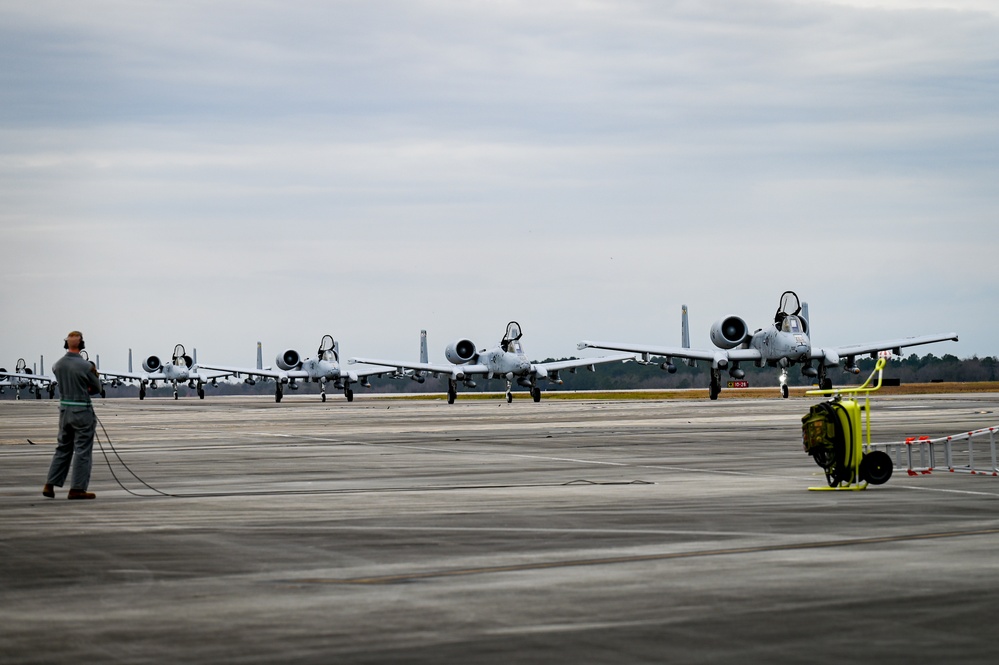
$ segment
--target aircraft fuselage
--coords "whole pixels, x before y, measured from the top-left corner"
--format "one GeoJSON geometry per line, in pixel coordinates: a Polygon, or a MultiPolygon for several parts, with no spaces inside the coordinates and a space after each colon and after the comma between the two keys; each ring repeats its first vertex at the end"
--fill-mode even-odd
{"type": "Polygon", "coordinates": [[[303,361],[301,365],[301,370],[308,374],[310,379],[314,381],[326,380],[331,381],[337,380],[341,375],[339,364],[333,361],[315,358],[310,358],[303,361]]]}
{"type": "Polygon", "coordinates": [[[511,352],[498,349],[492,349],[481,353],[478,357],[478,362],[487,367],[492,374],[499,375],[512,374],[518,376],[523,376],[530,372],[531,364],[523,352],[511,352]]]}
{"type": "Polygon", "coordinates": [[[788,316],[781,329],[773,327],[757,332],[749,341],[748,347],[759,351],[761,358],[761,363],[769,364],[785,362],[789,364],[808,360],[811,350],[810,342],[799,321],[796,316],[788,316]]]}

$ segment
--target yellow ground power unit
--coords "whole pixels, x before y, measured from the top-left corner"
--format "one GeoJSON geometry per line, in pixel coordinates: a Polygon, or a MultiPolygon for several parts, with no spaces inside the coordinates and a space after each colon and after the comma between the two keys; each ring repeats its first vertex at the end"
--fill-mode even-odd
{"type": "Polygon", "coordinates": [[[833,399],[814,405],[802,419],[803,448],[825,472],[828,487],[808,488],[814,490],[864,490],[869,484],[878,485],[888,482],[893,470],[893,461],[886,452],[870,449],[870,406],[869,395],[881,387],[884,359],[880,357],[874,371],[864,384],[855,388],[807,391],[806,395],[832,395],[833,399]],[[863,401],[843,397],[863,393],[863,401]],[[877,384],[870,386],[876,375],[877,384]]]}

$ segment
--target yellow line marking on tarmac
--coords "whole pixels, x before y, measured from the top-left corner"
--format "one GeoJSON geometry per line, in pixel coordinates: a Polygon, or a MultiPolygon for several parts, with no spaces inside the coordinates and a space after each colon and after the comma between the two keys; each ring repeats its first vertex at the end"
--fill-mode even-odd
{"type": "Polygon", "coordinates": [[[704,550],[655,554],[516,564],[379,576],[352,578],[308,578],[286,581],[295,584],[358,585],[375,585],[464,576],[542,570],[573,567],[636,563],[705,557],[804,550],[879,544],[999,534],[999,528],[985,529],[863,538],[829,541],[704,550]]]}

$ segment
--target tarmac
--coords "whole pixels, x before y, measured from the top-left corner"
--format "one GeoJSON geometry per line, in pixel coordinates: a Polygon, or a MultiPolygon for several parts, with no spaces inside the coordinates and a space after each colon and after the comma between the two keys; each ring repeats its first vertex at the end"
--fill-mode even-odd
{"type": "MultiPolygon", "coordinates": [[[[821,469],[801,450],[801,419],[815,398],[641,401],[481,400],[398,401],[294,394],[278,405],[269,397],[212,397],[205,399],[106,399],[95,406],[108,435],[95,450],[91,502],[41,497],[56,431],[57,405],[47,400],[0,401],[0,660],[6,663],[830,663],[997,662],[994,632],[999,601],[999,478],[940,472],[913,478],[898,470],[886,484],[858,492],[809,492],[826,481],[821,469]]],[[[874,398],[873,437],[878,442],[950,434],[999,424],[999,397],[996,393],[874,398]]]]}

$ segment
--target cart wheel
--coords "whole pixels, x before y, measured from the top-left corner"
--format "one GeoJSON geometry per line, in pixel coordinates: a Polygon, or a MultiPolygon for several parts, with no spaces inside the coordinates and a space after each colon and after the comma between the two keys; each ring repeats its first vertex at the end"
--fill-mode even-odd
{"type": "Polygon", "coordinates": [[[891,458],[885,451],[874,451],[867,454],[862,458],[860,466],[860,475],[862,480],[874,485],[878,485],[883,484],[889,480],[893,471],[893,463],[891,458]]]}

